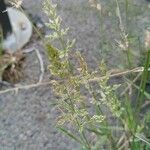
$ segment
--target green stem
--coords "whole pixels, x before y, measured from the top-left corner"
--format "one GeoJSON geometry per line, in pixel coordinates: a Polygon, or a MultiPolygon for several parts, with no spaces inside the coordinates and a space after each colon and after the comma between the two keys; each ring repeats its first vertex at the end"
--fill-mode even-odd
{"type": "Polygon", "coordinates": [[[62,37],[61,32],[62,31],[57,30],[59,31],[56,31],[59,37],[59,40],[62,46],[62,49],[65,50],[66,50],[66,44],[62,37]]]}
{"type": "Polygon", "coordinates": [[[146,83],[148,79],[148,77],[149,69],[148,71],[150,64],[150,50],[148,50],[145,62],[144,69],[140,85],[140,89],[138,94],[135,110],[135,114],[136,112],[137,116],[140,110],[140,107],[144,96],[145,86],[146,88],[146,83]]]}
{"type": "MultiPolygon", "coordinates": [[[[136,121],[137,121],[135,126],[134,133],[138,132],[137,131],[138,123],[139,123],[139,119],[138,116],[139,118],[140,108],[142,103],[143,97],[144,99],[144,95],[147,79],[148,81],[148,77],[149,69],[148,71],[150,64],[150,48],[147,52],[147,54],[145,62],[144,69],[141,81],[140,88],[137,99],[136,104],[135,110],[134,113],[136,121]]],[[[135,136],[133,136],[133,142],[132,147],[134,147],[135,136]]]]}

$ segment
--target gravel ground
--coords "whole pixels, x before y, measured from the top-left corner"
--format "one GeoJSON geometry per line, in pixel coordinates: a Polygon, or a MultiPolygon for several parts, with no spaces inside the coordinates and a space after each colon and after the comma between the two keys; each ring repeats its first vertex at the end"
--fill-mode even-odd
{"type": "MultiPolygon", "coordinates": [[[[16,91],[12,92],[8,92],[4,94],[0,94],[0,150],[72,150],[77,149],[78,145],[64,137],[62,134],[58,133],[54,127],[54,121],[57,114],[50,106],[50,103],[55,101],[52,91],[50,86],[39,86],[39,87],[16,91]]],[[[63,1],[58,1],[58,8],[59,12],[65,24],[64,25],[70,27],[70,37],[74,37],[77,41],[76,48],[81,51],[86,58],[90,66],[94,68],[97,61],[101,58],[100,45],[100,40],[102,35],[99,35],[99,21],[96,16],[97,16],[96,12],[89,7],[88,0],[67,0],[63,1]]],[[[37,82],[40,73],[39,68],[39,63],[34,51],[31,53],[27,54],[26,62],[24,66],[24,78],[17,84],[25,85],[35,83],[37,82]]],[[[30,13],[34,16],[39,16],[43,21],[47,19],[41,11],[41,0],[24,0],[24,6],[29,14],[30,13]]],[[[35,46],[40,52],[44,61],[45,73],[43,81],[48,81],[49,77],[49,73],[47,69],[48,62],[44,50],[41,45],[41,41],[32,40],[35,41],[31,43],[27,46],[30,47],[35,46]]],[[[118,54],[116,57],[116,53],[109,52],[107,56],[108,63],[110,67],[115,66],[120,60],[118,54]]],[[[139,15],[139,25],[142,25],[150,20],[148,17],[150,15],[143,13],[144,17],[139,15]]],[[[143,7],[147,7],[147,3],[143,0],[138,0],[137,3],[139,5],[143,4],[143,7]]],[[[109,21],[105,21],[109,30],[110,25],[111,25],[109,21]]]]}

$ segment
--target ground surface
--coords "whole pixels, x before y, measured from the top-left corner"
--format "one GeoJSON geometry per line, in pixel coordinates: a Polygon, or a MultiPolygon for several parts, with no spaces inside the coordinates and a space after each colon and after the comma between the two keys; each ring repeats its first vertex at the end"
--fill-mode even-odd
{"type": "MultiPolygon", "coordinates": [[[[54,119],[57,115],[54,110],[50,107],[50,103],[55,101],[53,94],[49,85],[45,86],[41,86],[33,88],[0,94],[0,150],[70,150],[77,149],[77,145],[56,131],[53,124],[54,123],[54,119]]],[[[95,67],[95,63],[99,60],[105,55],[109,65],[111,67],[117,66],[121,59],[117,51],[108,51],[103,55],[100,49],[101,44],[100,42],[103,35],[100,35],[99,30],[99,21],[98,16],[95,10],[90,8],[87,0],[65,0],[63,1],[59,1],[58,4],[59,13],[64,21],[65,26],[70,27],[70,37],[76,38],[77,41],[76,48],[82,52],[87,59],[88,62],[91,67],[95,67]]],[[[24,68],[24,78],[17,84],[25,85],[35,83],[38,81],[39,76],[40,72],[39,67],[39,63],[37,58],[35,52],[27,53],[26,62],[24,68]]],[[[41,10],[41,0],[24,0],[24,6],[28,12],[30,12],[33,16],[38,15],[44,20],[47,18],[44,15],[41,10]]],[[[142,13],[139,13],[138,17],[139,21],[138,21],[140,28],[144,28],[146,23],[149,23],[150,18],[150,14],[148,14],[148,4],[143,0],[137,0],[137,6],[142,8],[142,13]]],[[[40,52],[43,58],[44,62],[45,72],[43,81],[48,81],[49,73],[47,69],[48,61],[40,40],[35,41],[31,43],[27,46],[30,47],[35,46],[40,52]]],[[[107,31],[106,34],[114,35],[112,30],[111,32],[111,24],[108,17],[105,21],[107,31]]],[[[3,89],[7,89],[8,88],[3,87],[3,89]]]]}

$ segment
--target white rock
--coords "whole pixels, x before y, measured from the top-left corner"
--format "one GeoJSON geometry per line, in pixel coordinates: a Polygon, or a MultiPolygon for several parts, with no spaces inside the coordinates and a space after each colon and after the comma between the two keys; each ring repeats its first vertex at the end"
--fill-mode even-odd
{"type": "Polygon", "coordinates": [[[9,52],[12,53],[20,49],[24,46],[25,46],[26,43],[29,42],[30,39],[32,34],[32,25],[31,23],[24,13],[14,8],[9,8],[7,9],[11,24],[12,25],[13,33],[8,36],[3,42],[3,49],[4,49],[9,52]]]}

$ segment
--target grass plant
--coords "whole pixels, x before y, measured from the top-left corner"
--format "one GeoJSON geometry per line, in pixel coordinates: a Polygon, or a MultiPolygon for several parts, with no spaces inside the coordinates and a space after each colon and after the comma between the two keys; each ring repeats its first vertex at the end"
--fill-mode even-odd
{"type": "MultiPolygon", "coordinates": [[[[141,109],[144,103],[144,96],[150,98],[145,89],[148,80],[150,61],[150,52],[149,47],[144,49],[148,49],[144,56],[145,58],[145,63],[143,67],[140,86],[130,80],[139,75],[138,74],[131,72],[130,76],[125,76],[125,84],[130,84],[130,88],[134,88],[138,90],[138,94],[136,101],[131,98],[131,94],[127,90],[123,97],[116,93],[122,87],[121,85],[109,84],[110,76],[110,71],[108,70],[104,61],[99,64],[99,68],[94,71],[91,71],[84,57],[77,51],[73,53],[71,50],[74,46],[75,40],[66,39],[69,29],[63,27],[61,18],[57,14],[57,5],[50,0],[44,0],[43,5],[43,9],[50,21],[46,25],[53,30],[52,34],[48,36],[44,44],[50,61],[49,69],[52,76],[54,77],[53,81],[53,90],[57,98],[56,102],[54,106],[59,113],[59,115],[56,119],[56,126],[61,132],[81,145],[81,149],[86,150],[100,150],[104,149],[111,150],[146,150],[150,149],[150,134],[145,132],[150,130],[150,113],[142,114],[141,109]],[[60,47],[56,47],[52,44],[55,40],[59,41],[61,46],[60,47]],[[72,61],[72,56],[73,58],[76,61],[72,61]]],[[[116,9],[116,17],[118,21],[118,26],[120,39],[116,40],[118,45],[118,49],[122,50],[126,54],[127,66],[125,63],[126,69],[133,69],[135,56],[133,52],[132,45],[135,41],[130,38],[131,34],[128,33],[128,28],[130,24],[130,19],[134,20],[134,16],[130,17],[129,9],[133,8],[133,1],[131,2],[127,0],[125,2],[125,25],[122,17],[122,13],[120,7],[120,1],[116,0],[114,2],[116,9]]],[[[102,11],[102,5],[96,1],[92,0],[90,2],[98,11],[102,11]]],[[[103,23],[101,23],[100,32],[104,34],[103,23]]],[[[100,17],[101,22],[103,17],[101,12],[100,17]]]]}

